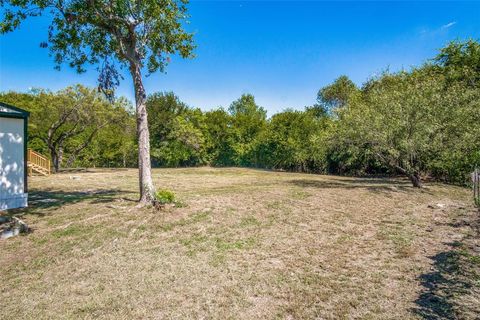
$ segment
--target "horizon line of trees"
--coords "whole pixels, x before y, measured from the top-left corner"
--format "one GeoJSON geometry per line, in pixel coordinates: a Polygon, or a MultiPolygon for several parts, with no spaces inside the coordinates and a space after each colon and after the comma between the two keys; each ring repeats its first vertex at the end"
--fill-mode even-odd
{"type": "MultiPolygon", "coordinates": [[[[346,76],[341,76],[331,84],[319,90],[316,104],[300,110],[287,109],[268,118],[266,110],[257,104],[253,95],[244,94],[226,109],[222,108],[206,111],[186,105],[172,92],[150,94],[147,98],[146,105],[149,116],[150,146],[152,165],[156,167],[210,166],[239,166],[305,172],[350,175],[383,174],[402,174],[409,178],[415,187],[421,187],[423,179],[427,177],[449,183],[464,184],[468,182],[468,175],[476,166],[480,166],[480,45],[478,41],[470,40],[463,42],[455,41],[444,47],[435,58],[418,67],[398,72],[384,72],[358,87],[346,76]]],[[[108,101],[98,90],[76,85],[57,92],[38,90],[28,93],[8,92],[0,94],[0,100],[26,109],[31,112],[29,128],[29,147],[51,157],[56,172],[64,166],[109,167],[137,167],[138,158],[133,106],[124,97],[108,101]]]]}

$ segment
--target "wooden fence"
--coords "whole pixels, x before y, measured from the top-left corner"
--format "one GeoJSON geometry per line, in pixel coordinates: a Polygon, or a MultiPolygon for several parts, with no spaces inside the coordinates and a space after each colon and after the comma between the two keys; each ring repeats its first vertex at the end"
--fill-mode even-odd
{"type": "Polygon", "coordinates": [[[473,194],[474,201],[476,205],[480,207],[480,171],[479,169],[475,169],[475,170],[472,174],[473,194]]]}

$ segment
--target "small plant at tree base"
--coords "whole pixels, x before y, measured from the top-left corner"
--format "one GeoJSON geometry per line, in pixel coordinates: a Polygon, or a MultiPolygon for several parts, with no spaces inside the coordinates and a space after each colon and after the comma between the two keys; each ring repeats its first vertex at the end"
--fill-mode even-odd
{"type": "Polygon", "coordinates": [[[159,202],[161,204],[165,204],[174,203],[175,201],[175,195],[172,191],[168,190],[158,190],[155,194],[155,200],[159,202]]]}

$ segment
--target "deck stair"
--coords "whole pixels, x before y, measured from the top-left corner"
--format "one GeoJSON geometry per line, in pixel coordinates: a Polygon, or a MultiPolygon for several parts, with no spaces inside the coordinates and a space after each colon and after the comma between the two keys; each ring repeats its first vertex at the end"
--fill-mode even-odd
{"type": "Polygon", "coordinates": [[[42,175],[47,176],[51,174],[51,167],[50,160],[41,154],[34,151],[28,148],[27,153],[27,161],[28,175],[31,176],[34,174],[38,174],[42,175]]]}

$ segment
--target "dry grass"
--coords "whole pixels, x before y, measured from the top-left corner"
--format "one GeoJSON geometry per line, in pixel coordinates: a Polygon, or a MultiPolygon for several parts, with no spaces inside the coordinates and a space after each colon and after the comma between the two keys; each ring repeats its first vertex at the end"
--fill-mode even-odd
{"type": "Polygon", "coordinates": [[[238,169],[193,168],[154,170],[156,185],[175,191],[182,205],[162,212],[135,208],[137,181],[136,170],[102,171],[31,178],[31,207],[25,211],[22,219],[35,229],[32,233],[0,242],[0,317],[6,319],[30,318],[193,319],[398,319],[415,318],[476,319],[480,310],[480,268],[478,228],[474,223],[479,216],[470,204],[469,191],[458,187],[430,184],[423,190],[414,190],[404,180],[347,178],[238,169]]]}

